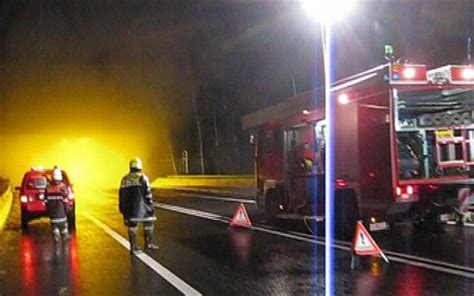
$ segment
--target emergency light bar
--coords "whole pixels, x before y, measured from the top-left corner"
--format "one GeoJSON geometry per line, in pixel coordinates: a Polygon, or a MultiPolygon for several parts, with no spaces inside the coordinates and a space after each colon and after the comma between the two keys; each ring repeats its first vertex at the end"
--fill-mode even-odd
{"type": "Polygon", "coordinates": [[[474,67],[465,65],[449,65],[431,70],[427,72],[428,78],[431,83],[436,84],[444,84],[463,85],[467,85],[474,84],[474,67]]]}
{"type": "Polygon", "coordinates": [[[406,85],[421,85],[428,84],[427,74],[427,70],[425,65],[405,64],[402,65],[398,64],[392,64],[390,67],[390,84],[399,85],[403,84],[406,85]]]}

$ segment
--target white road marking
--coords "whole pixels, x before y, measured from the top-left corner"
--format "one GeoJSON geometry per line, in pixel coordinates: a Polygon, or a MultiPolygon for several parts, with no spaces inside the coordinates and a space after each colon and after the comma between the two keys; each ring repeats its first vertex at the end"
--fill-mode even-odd
{"type": "MultiPolygon", "coordinates": [[[[200,293],[178,277],[165,267],[156,261],[145,253],[144,252],[134,255],[163,278],[185,295],[203,295],[200,293]]],[[[129,251],[130,249],[129,242],[123,237],[108,226],[100,221],[94,216],[90,214],[84,213],[84,215],[99,227],[117,241],[124,247],[129,251]]]]}
{"type": "Polygon", "coordinates": [[[256,202],[255,200],[247,199],[242,199],[226,197],[210,196],[203,195],[191,193],[185,193],[179,195],[190,196],[204,199],[221,201],[232,202],[243,203],[252,204],[256,204],[256,202]]]}
{"type": "MultiPolygon", "coordinates": [[[[474,223],[465,222],[463,226],[466,227],[474,227],[474,223]]],[[[446,223],[449,225],[455,225],[458,223],[455,221],[447,221],[446,223]]]]}
{"type": "MultiPolygon", "coordinates": [[[[449,263],[416,256],[383,250],[383,252],[389,255],[388,258],[392,261],[433,270],[463,277],[474,279],[474,268],[449,263]]],[[[155,202],[155,206],[159,208],[193,216],[206,219],[220,222],[228,224],[230,220],[229,218],[215,214],[168,204],[160,203],[155,202]]],[[[287,238],[321,245],[325,245],[324,239],[319,238],[315,238],[308,235],[304,235],[295,232],[287,233],[265,227],[252,225],[250,229],[287,238]]],[[[351,243],[338,241],[331,244],[332,246],[337,249],[351,252],[351,243]]]]}

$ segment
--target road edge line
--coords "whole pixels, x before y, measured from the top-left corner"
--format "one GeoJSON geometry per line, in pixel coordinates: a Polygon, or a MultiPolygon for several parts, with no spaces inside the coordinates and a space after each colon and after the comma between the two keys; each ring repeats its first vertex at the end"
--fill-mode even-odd
{"type": "MultiPolygon", "coordinates": [[[[165,267],[159,263],[147,254],[145,253],[139,253],[134,256],[139,259],[146,265],[156,272],[160,276],[177,289],[185,295],[203,295],[178,277],[165,267]]],[[[88,213],[81,213],[118,242],[125,248],[129,251],[130,249],[129,242],[125,238],[108,226],[102,222],[93,215],[88,213]]]]}

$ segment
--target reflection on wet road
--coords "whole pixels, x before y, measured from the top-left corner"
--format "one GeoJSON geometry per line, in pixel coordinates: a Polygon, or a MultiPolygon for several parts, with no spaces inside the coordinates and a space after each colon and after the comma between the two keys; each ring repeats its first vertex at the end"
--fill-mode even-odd
{"type": "MultiPolygon", "coordinates": [[[[252,203],[245,203],[254,226],[253,230],[229,228],[228,223],[239,203],[213,199],[201,199],[175,193],[156,193],[158,221],[155,232],[155,240],[160,247],[158,251],[148,252],[142,257],[130,257],[127,248],[126,231],[118,211],[115,193],[105,192],[100,194],[94,193],[95,199],[87,204],[82,204],[78,195],[78,226],[70,242],[55,244],[51,241],[48,220],[32,221],[29,233],[20,233],[18,207],[11,215],[7,229],[0,235],[0,295],[34,295],[49,294],[72,295],[177,295],[187,293],[183,288],[186,284],[191,291],[208,295],[311,295],[324,293],[324,248],[322,241],[304,232],[304,228],[297,225],[285,225],[279,229],[269,227],[257,213],[252,203]]],[[[458,229],[434,237],[425,237],[419,242],[403,232],[399,241],[386,234],[376,234],[382,248],[393,251],[387,254],[393,259],[400,258],[388,265],[378,258],[363,258],[355,271],[350,269],[350,253],[346,242],[337,243],[335,260],[336,272],[336,295],[472,295],[474,288],[474,279],[464,276],[451,274],[443,271],[438,261],[447,262],[446,268],[472,274],[472,256],[466,253],[446,255],[450,244],[443,239],[457,238],[454,248],[459,251],[472,236],[458,229]],[[410,254],[434,260],[423,264],[438,266],[438,270],[406,264],[402,260],[423,263],[416,258],[400,257],[404,248],[415,250],[410,254]],[[436,252],[436,246],[431,246],[424,254],[421,247],[429,244],[430,239],[440,244],[441,254],[430,256],[436,252]]],[[[144,245],[141,236],[138,244],[144,245]]]]}

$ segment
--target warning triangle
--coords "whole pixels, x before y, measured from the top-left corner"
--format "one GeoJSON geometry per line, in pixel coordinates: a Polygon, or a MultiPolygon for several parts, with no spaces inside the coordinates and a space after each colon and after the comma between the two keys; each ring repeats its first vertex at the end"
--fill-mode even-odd
{"type": "Polygon", "coordinates": [[[380,248],[366,229],[360,220],[357,224],[353,244],[353,252],[357,255],[362,256],[381,255],[384,260],[388,262],[388,260],[380,248]]]}
{"type": "Polygon", "coordinates": [[[243,203],[240,203],[240,205],[230,222],[230,226],[237,226],[250,228],[252,226],[248,215],[245,207],[243,203]]]}

